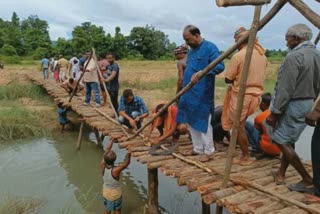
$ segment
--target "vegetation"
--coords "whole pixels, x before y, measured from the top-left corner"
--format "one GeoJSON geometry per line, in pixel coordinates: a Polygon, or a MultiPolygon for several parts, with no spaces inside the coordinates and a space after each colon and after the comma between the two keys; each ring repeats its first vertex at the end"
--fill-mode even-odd
{"type": "Polygon", "coordinates": [[[50,56],[62,54],[69,58],[75,55],[79,57],[83,52],[91,49],[91,47],[95,47],[98,55],[103,56],[108,52],[115,52],[118,59],[152,59],[150,60],[174,58],[172,52],[176,46],[175,42],[171,44],[166,34],[152,26],[138,27],[134,27],[131,31],[130,35],[124,36],[121,32],[120,27],[116,27],[114,36],[104,31],[103,27],[95,25],[89,22],[84,22],[79,26],[75,26],[73,30],[71,39],[59,38],[56,41],[52,42],[49,35],[47,21],[41,19],[35,15],[31,15],[26,19],[21,21],[16,13],[13,12],[11,20],[7,21],[0,19],[0,59],[6,63],[15,63],[9,57],[16,57],[31,56],[35,59],[39,60],[45,56],[50,56]]]}
{"type": "Polygon", "coordinates": [[[1,198],[0,203],[0,213],[3,214],[17,214],[36,213],[43,204],[43,202],[39,200],[34,199],[22,198],[14,197],[10,197],[6,196],[5,198],[1,198]]]}
{"type": "MultiPolygon", "coordinates": [[[[0,86],[0,98],[1,102],[0,113],[0,141],[3,142],[9,140],[23,139],[33,137],[41,137],[49,135],[49,130],[43,123],[47,122],[52,119],[48,115],[46,111],[36,111],[34,107],[30,109],[25,106],[19,102],[19,98],[31,98],[37,100],[42,100],[41,102],[43,103],[44,92],[41,88],[30,83],[28,84],[18,84],[14,83],[10,85],[0,86]]],[[[46,101],[48,99],[44,99],[46,101]]]]}

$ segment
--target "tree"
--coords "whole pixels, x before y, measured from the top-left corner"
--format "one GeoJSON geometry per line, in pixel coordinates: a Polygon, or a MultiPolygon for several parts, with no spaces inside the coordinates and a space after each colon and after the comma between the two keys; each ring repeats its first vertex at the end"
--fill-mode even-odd
{"type": "Polygon", "coordinates": [[[111,46],[110,46],[108,51],[111,52],[115,53],[117,57],[118,58],[120,59],[125,57],[127,54],[128,53],[126,45],[126,40],[125,36],[121,33],[121,31],[120,27],[117,26],[115,29],[115,35],[113,39],[111,39],[111,46]]]}
{"type": "Polygon", "coordinates": [[[0,48],[0,52],[2,55],[9,56],[13,56],[17,55],[17,51],[16,50],[13,46],[6,44],[5,43],[1,49],[0,48]]]}
{"type": "Polygon", "coordinates": [[[108,47],[106,47],[108,44],[103,28],[101,26],[99,27],[95,25],[93,25],[89,22],[84,22],[80,26],[76,26],[73,31],[72,33],[73,37],[71,41],[73,49],[78,51],[79,52],[83,52],[89,50],[93,47],[95,48],[98,55],[105,51],[108,47]]]}
{"type": "Polygon", "coordinates": [[[148,25],[144,27],[135,27],[132,29],[130,34],[128,38],[128,46],[129,50],[135,50],[142,54],[144,58],[153,60],[158,59],[162,56],[169,52],[169,48],[172,49],[172,44],[171,46],[167,35],[165,35],[162,31],[154,29],[156,28],[148,25]]]}
{"type": "Polygon", "coordinates": [[[37,15],[32,15],[27,18],[27,19],[22,21],[21,26],[21,30],[22,34],[23,44],[25,48],[26,54],[33,54],[34,51],[39,47],[47,48],[50,52],[51,48],[51,42],[48,30],[48,24],[46,21],[39,19],[37,15]]]}
{"type": "Polygon", "coordinates": [[[61,54],[69,58],[76,54],[73,48],[71,40],[67,40],[63,38],[58,38],[55,45],[54,45],[52,53],[57,56],[61,54]]]}

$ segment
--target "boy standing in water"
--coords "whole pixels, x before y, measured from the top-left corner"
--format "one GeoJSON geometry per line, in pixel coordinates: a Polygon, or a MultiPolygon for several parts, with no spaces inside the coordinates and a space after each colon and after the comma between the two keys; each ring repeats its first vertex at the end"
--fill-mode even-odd
{"type": "Polygon", "coordinates": [[[103,160],[101,164],[101,169],[103,177],[103,197],[105,208],[104,214],[110,214],[112,213],[117,214],[121,214],[122,202],[122,196],[121,183],[120,179],[121,171],[123,170],[130,164],[131,154],[129,153],[126,154],[124,162],[116,166],[114,164],[117,157],[115,153],[112,149],[113,141],[115,140],[110,140],[103,157],[103,160]]]}
{"type": "Polygon", "coordinates": [[[63,107],[63,103],[61,102],[59,102],[57,106],[58,106],[59,124],[60,122],[61,128],[61,133],[63,133],[65,125],[70,123],[70,122],[67,117],[67,111],[68,109],[63,107]]]}

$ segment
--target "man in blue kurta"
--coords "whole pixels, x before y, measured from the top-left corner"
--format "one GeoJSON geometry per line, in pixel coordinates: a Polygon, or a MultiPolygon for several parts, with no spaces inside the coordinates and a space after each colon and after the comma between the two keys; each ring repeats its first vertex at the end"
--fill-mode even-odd
{"type": "Polygon", "coordinates": [[[203,69],[220,55],[218,48],[212,43],[203,39],[199,29],[195,26],[189,25],[184,28],[183,37],[185,41],[191,48],[188,54],[186,67],[183,80],[183,87],[185,87],[190,81],[198,84],[195,85],[181,97],[178,108],[177,123],[180,124],[179,130],[183,130],[183,124],[187,124],[192,138],[193,150],[184,152],[184,155],[190,155],[201,154],[200,161],[204,162],[209,160],[214,151],[212,133],[212,127],[210,123],[210,119],[214,108],[214,97],[215,75],[221,73],[224,69],[224,63],[221,62],[205,76],[200,81],[197,72],[203,69]]]}

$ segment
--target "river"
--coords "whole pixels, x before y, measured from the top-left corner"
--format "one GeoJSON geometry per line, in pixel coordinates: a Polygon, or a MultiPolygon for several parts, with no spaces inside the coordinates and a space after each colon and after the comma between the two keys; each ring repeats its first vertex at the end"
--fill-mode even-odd
{"type": "MultiPolygon", "coordinates": [[[[99,166],[102,156],[102,150],[97,148],[91,139],[95,138],[92,133],[87,133],[83,140],[81,151],[75,151],[75,145],[77,137],[76,133],[65,132],[60,136],[54,139],[36,139],[28,141],[22,141],[4,144],[0,144],[0,201],[7,196],[13,197],[32,198],[41,201],[43,205],[37,213],[53,214],[60,213],[103,213],[103,207],[101,199],[102,178],[99,166]]],[[[132,158],[132,162],[128,169],[124,170],[121,179],[123,187],[123,206],[122,213],[137,214],[146,213],[147,195],[147,171],[146,166],[139,163],[132,158]]],[[[159,205],[162,213],[190,213],[194,214],[201,213],[201,198],[197,192],[192,193],[188,193],[185,187],[179,187],[176,183],[176,179],[166,177],[159,173],[159,205]]],[[[124,150],[119,150],[115,143],[114,148],[118,156],[117,162],[121,162],[125,154],[124,150]]],[[[108,143],[106,138],[104,144],[108,143]]]]}

